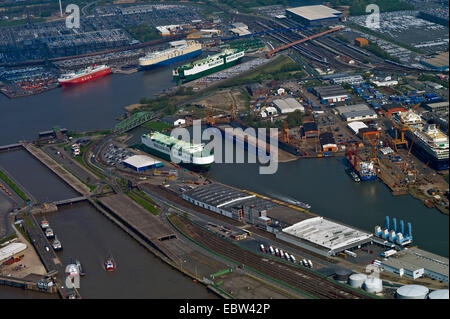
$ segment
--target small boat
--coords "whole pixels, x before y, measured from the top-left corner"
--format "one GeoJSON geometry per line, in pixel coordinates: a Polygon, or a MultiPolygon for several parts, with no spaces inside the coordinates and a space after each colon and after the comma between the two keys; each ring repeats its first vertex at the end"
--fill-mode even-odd
{"type": "Polygon", "coordinates": [[[44,229],[48,228],[49,226],[49,222],[46,220],[42,220],[41,223],[41,228],[44,229]]]}
{"type": "Polygon", "coordinates": [[[116,267],[116,265],[112,257],[108,257],[104,263],[104,267],[106,271],[114,271],[116,267]]]}
{"type": "Polygon", "coordinates": [[[60,250],[62,249],[62,245],[60,241],[55,237],[55,239],[52,244],[53,249],[56,251],[60,250]]]}
{"type": "Polygon", "coordinates": [[[52,238],[54,237],[54,233],[52,229],[50,228],[46,228],[45,230],[45,234],[47,238],[52,238]]]}
{"type": "Polygon", "coordinates": [[[75,264],[69,264],[68,266],[67,264],[65,271],[67,275],[71,276],[75,276],[79,274],[80,273],[79,270],[78,266],[75,264]]]}
{"type": "Polygon", "coordinates": [[[85,273],[80,261],[78,260],[76,260],[76,264],[78,268],[80,276],[84,276],[85,274],[85,273]]]}

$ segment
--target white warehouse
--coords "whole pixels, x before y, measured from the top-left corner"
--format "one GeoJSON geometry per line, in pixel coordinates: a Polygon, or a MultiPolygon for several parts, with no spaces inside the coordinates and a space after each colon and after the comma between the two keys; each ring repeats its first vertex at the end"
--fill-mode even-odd
{"type": "Polygon", "coordinates": [[[321,255],[328,256],[334,255],[341,251],[362,245],[371,241],[371,234],[363,232],[335,222],[327,220],[322,217],[315,217],[297,223],[284,229],[280,232],[276,233],[276,237],[280,239],[298,246],[315,252],[321,255]]]}
{"type": "Polygon", "coordinates": [[[273,103],[278,110],[279,110],[281,114],[284,114],[291,113],[297,110],[304,112],[305,110],[303,106],[303,105],[293,98],[287,98],[285,99],[277,99],[273,101],[273,103]]]}

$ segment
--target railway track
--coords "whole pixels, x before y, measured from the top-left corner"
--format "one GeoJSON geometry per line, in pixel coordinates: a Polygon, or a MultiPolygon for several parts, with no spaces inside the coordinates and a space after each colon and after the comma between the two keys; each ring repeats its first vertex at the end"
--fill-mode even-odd
{"type": "Polygon", "coordinates": [[[326,299],[365,299],[370,298],[370,296],[339,284],[312,272],[302,268],[293,266],[264,257],[233,244],[225,239],[221,238],[205,229],[190,222],[184,219],[177,218],[177,225],[186,235],[207,248],[212,250],[217,253],[241,264],[252,268],[261,273],[271,277],[288,285],[302,291],[306,295],[313,298],[326,299]]]}

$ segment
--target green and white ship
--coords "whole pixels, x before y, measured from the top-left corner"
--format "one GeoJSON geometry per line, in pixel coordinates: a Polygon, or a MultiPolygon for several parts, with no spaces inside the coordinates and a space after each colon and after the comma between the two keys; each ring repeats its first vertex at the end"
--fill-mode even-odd
{"type": "Polygon", "coordinates": [[[180,80],[184,82],[190,81],[228,68],[236,64],[243,58],[245,54],[245,50],[231,49],[225,49],[220,53],[206,57],[206,58],[189,63],[178,67],[173,70],[173,76],[175,80],[180,80]]]}
{"type": "Polygon", "coordinates": [[[147,152],[154,155],[169,161],[178,162],[179,164],[195,170],[208,170],[214,161],[214,154],[204,149],[205,144],[194,144],[157,132],[141,135],[141,141],[143,145],[142,149],[147,152]]]}

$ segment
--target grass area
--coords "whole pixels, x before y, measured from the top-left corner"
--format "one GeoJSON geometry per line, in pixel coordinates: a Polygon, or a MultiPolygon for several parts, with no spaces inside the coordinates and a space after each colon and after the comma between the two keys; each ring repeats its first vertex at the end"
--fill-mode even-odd
{"type": "Polygon", "coordinates": [[[157,30],[146,23],[142,23],[142,24],[134,26],[126,27],[126,31],[131,34],[132,37],[140,41],[141,42],[146,42],[154,40],[161,38],[161,36],[157,30]]]}
{"type": "Polygon", "coordinates": [[[159,212],[157,208],[155,207],[145,199],[144,199],[135,193],[130,191],[125,193],[128,196],[137,203],[151,213],[156,216],[159,212]]]}
{"type": "Polygon", "coordinates": [[[240,77],[226,81],[219,86],[223,88],[226,87],[237,86],[257,82],[268,80],[281,80],[297,78],[298,79],[305,77],[306,75],[301,66],[290,58],[284,55],[280,55],[271,62],[255,69],[255,70],[240,77]]]}
{"type": "Polygon", "coordinates": [[[446,88],[449,88],[449,84],[448,82],[444,80],[440,80],[440,79],[433,75],[427,74],[422,74],[418,77],[418,81],[422,81],[423,82],[428,81],[440,84],[441,85],[446,88]]]}
{"type": "MultiPolygon", "coordinates": [[[[19,20],[6,20],[0,21],[0,27],[6,27],[15,26],[19,25],[28,24],[28,19],[21,19],[19,20]]],[[[45,19],[43,18],[34,18],[29,21],[32,23],[37,23],[45,21],[45,19]]]]}
{"type": "Polygon", "coordinates": [[[149,122],[142,125],[143,127],[158,131],[162,131],[167,130],[172,128],[172,126],[166,123],[157,121],[155,122],[149,122]]]}
{"type": "Polygon", "coordinates": [[[14,225],[17,230],[18,231],[19,231],[26,240],[31,243],[31,242],[30,238],[21,225],[14,225]]]}
{"type": "Polygon", "coordinates": [[[0,172],[0,179],[4,181],[18,196],[26,202],[29,200],[28,198],[22,190],[10,180],[6,174],[1,171],[0,172]]]}

